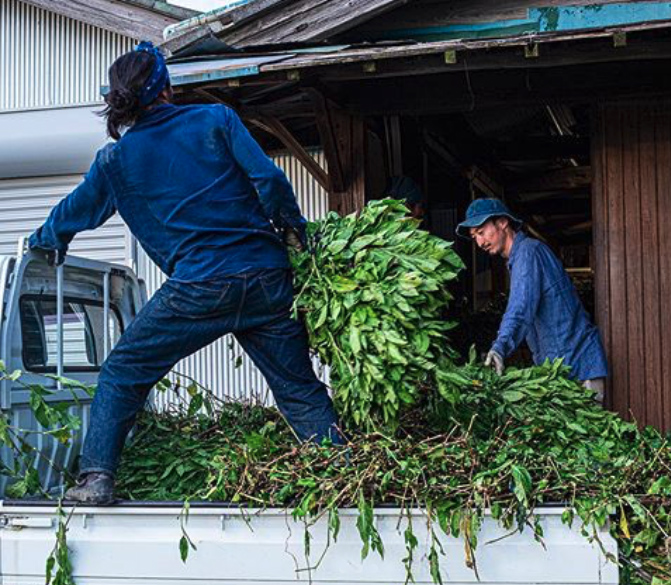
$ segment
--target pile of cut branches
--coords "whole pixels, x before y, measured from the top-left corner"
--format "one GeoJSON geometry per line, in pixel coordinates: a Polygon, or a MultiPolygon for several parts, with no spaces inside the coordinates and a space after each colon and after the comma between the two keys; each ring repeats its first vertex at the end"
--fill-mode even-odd
{"type": "MultiPolygon", "coordinates": [[[[298,445],[276,410],[257,406],[223,403],[213,409],[216,415],[188,415],[185,408],[166,413],[147,413],[133,442],[125,452],[118,482],[123,496],[132,500],[203,500],[235,502],[246,507],[292,507],[294,516],[309,520],[328,515],[331,527],[337,527],[337,508],[358,508],[361,517],[368,517],[375,505],[390,504],[405,509],[424,508],[431,519],[432,530],[467,539],[473,557],[467,561],[477,568],[477,532],[486,508],[507,527],[534,530],[540,540],[543,534],[533,514],[540,505],[561,503],[575,511],[564,514],[565,523],[579,522],[588,537],[594,536],[591,526],[605,526],[610,519],[610,529],[619,546],[624,581],[664,583],[671,578],[669,549],[671,530],[671,442],[652,428],[643,430],[594,404],[592,393],[567,377],[567,369],[558,362],[528,369],[509,369],[502,378],[472,361],[442,374],[447,394],[405,412],[395,433],[369,432],[351,433],[346,463],[341,449],[332,446],[298,445]]],[[[382,550],[383,544],[370,526],[362,536],[365,550],[382,550]]],[[[432,574],[440,575],[440,551],[437,545],[430,556],[432,574]]],[[[413,538],[407,538],[408,558],[412,558],[413,538]]]]}

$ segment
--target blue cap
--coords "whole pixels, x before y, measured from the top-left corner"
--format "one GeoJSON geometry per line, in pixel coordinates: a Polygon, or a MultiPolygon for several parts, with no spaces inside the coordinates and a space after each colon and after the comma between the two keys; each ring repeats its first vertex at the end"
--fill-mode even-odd
{"type": "Polygon", "coordinates": [[[473,201],[469,206],[466,212],[466,219],[457,226],[456,231],[457,235],[465,238],[469,238],[468,229],[479,227],[491,219],[498,217],[505,217],[509,218],[515,230],[519,229],[523,223],[520,219],[512,215],[508,208],[501,200],[493,198],[481,198],[473,201]]]}

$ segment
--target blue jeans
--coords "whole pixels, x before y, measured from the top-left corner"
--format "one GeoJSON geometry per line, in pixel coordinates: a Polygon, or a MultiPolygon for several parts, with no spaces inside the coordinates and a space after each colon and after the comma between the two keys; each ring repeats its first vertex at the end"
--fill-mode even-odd
{"type": "Polygon", "coordinates": [[[316,377],[310,360],[306,333],[303,325],[289,317],[293,297],[291,272],[285,269],[270,269],[195,283],[182,283],[169,280],[159,289],[128,327],[102,367],[91,411],[91,420],[84,446],[80,468],[82,474],[94,471],[115,474],[126,438],[152,387],[169,372],[178,361],[229,333],[233,334],[268,382],[280,410],[301,440],[316,440],[329,436],[337,445],[343,442],[336,428],[336,415],[325,385],[316,377]]]}

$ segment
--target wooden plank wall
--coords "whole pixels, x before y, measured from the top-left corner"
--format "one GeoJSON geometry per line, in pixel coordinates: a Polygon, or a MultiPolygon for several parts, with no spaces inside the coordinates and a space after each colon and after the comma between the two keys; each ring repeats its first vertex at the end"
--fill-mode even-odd
{"type": "Polygon", "coordinates": [[[336,188],[329,190],[329,199],[330,209],[345,215],[362,209],[365,204],[365,125],[363,119],[352,116],[344,112],[332,112],[333,131],[335,138],[338,158],[341,166],[343,183],[341,192],[336,188]]]}
{"type": "Polygon", "coordinates": [[[628,418],[666,430],[671,430],[671,314],[667,306],[671,295],[671,175],[671,108],[669,103],[616,103],[599,105],[596,110],[592,145],[594,174],[593,201],[597,320],[608,355],[611,374],[607,405],[628,418]]]}

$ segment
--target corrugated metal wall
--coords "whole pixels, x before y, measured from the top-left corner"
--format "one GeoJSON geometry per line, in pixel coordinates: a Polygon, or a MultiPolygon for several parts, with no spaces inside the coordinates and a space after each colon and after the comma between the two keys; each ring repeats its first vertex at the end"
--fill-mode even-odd
{"type": "Polygon", "coordinates": [[[31,108],[100,102],[100,87],[105,83],[107,69],[116,57],[132,48],[135,43],[132,39],[85,24],[15,0],[0,0],[0,110],[31,108]]]}
{"type": "Polygon", "coordinates": [[[671,115],[668,101],[636,104],[607,104],[598,108],[593,142],[594,192],[594,217],[597,318],[610,363],[610,388],[607,404],[626,418],[671,432],[671,313],[668,308],[668,300],[671,296],[671,233],[668,228],[671,217],[671,115]]]}
{"type": "MultiPolygon", "coordinates": [[[[19,237],[30,235],[46,218],[50,210],[59,200],[70,192],[82,180],[80,175],[22,179],[0,180],[0,254],[15,254],[19,237]]],[[[116,214],[104,226],[93,232],[84,232],[75,237],[70,250],[73,254],[77,254],[93,259],[123,263],[127,263],[126,226],[116,214]]]]}
{"type": "MultiPolygon", "coordinates": [[[[183,361],[174,369],[178,372],[187,375],[213,391],[218,395],[240,399],[256,399],[268,403],[270,399],[270,394],[263,377],[231,336],[227,336],[183,361]],[[236,359],[242,356],[241,362],[236,368],[236,359]]],[[[288,155],[280,155],[273,158],[276,164],[285,171],[295,190],[303,214],[311,221],[325,216],[328,211],[328,199],[327,194],[295,158],[288,155]]],[[[140,249],[137,254],[137,274],[146,281],[148,296],[152,295],[166,278],[140,249]]],[[[314,153],[315,160],[326,169],[326,162],[322,151],[314,153]]],[[[314,363],[319,374],[326,380],[329,372],[321,371],[318,362],[314,363]]],[[[157,396],[157,403],[161,406],[165,405],[167,396],[157,396]]]]}
{"type": "MultiPolygon", "coordinates": [[[[0,111],[93,103],[101,101],[100,88],[105,82],[108,67],[116,57],[132,48],[134,43],[132,39],[63,17],[16,0],[0,0],[0,111]]],[[[76,186],[82,178],[78,175],[59,176],[24,179],[0,180],[0,254],[15,254],[18,238],[23,235],[28,235],[44,221],[51,207],[76,186]]],[[[113,218],[106,226],[94,232],[79,235],[73,243],[72,251],[91,258],[119,262],[127,262],[127,230],[119,218],[113,218]]]]}

